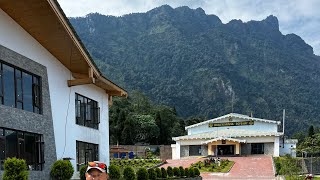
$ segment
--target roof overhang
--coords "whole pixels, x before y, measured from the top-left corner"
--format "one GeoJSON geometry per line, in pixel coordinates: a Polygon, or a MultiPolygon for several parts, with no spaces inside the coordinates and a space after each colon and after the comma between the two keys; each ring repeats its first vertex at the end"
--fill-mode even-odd
{"type": "Polygon", "coordinates": [[[243,140],[232,138],[218,137],[220,138],[216,138],[202,142],[202,144],[209,144],[210,143],[219,141],[224,140],[234,142],[242,143],[246,143],[246,140],[243,140]]]}
{"type": "Polygon", "coordinates": [[[243,133],[231,134],[224,136],[219,136],[208,133],[204,133],[191,135],[187,135],[183,136],[174,137],[171,139],[175,141],[188,140],[204,140],[222,138],[231,138],[229,139],[238,138],[256,137],[278,137],[283,136],[283,133],[281,132],[262,132],[258,133],[243,133]]]}
{"type": "Polygon", "coordinates": [[[237,118],[245,120],[259,121],[260,122],[271,123],[279,125],[282,123],[279,121],[270,120],[266,119],[256,118],[245,115],[234,113],[229,113],[231,114],[227,114],[223,116],[222,116],[212,119],[195,124],[188,126],[185,127],[185,130],[195,127],[199,126],[213,122],[214,122],[228,118],[237,118]]]}
{"type": "MultiPolygon", "coordinates": [[[[71,82],[72,85],[93,84],[105,90],[110,96],[123,96],[127,97],[127,92],[123,89],[104,77],[95,64],[90,55],[81,42],[56,0],[30,0],[26,1],[20,0],[15,1],[9,0],[0,0],[0,8],[6,13],[55,57],[67,68],[71,71],[75,81],[71,82]]],[[[70,86],[70,82],[68,82],[69,86],[70,86]]]]}

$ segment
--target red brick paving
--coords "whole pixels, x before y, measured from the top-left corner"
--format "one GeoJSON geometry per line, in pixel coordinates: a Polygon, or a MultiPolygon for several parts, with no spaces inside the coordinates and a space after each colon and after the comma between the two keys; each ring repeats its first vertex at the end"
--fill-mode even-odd
{"type": "MultiPolygon", "coordinates": [[[[241,179],[267,179],[271,180],[275,179],[272,163],[272,158],[271,156],[261,155],[256,155],[258,156],[238,157],[228,157],[228,159],[235,162],[234,166],[233,167],[230,171],[229,173],[201,173],[201,177],[202,176],[204,180],[219,179],[234,179],[232,180],[241,179]]],[[[163,165],[162,167],[166,167],[165,168],[169,166],[174,167],[180,167],[178,166],[188,167],[193,163],[194,163],[204,159],[202,158],[195,158],[191,159],[171,160],[167,160],[168,164],[163,165]]],[[[225,157],[221,159],[226,159],[226,157],[225,157]]]]}
{"type": "Polygon", "coordinates": [[[161,166],[162,167],[167,168],[168,166],[175,167],[183,166],[185,168],[189,168],[192,163],[195,163],[199,161],[202,161],[206,158],[203,158],[191,157],[187,159],[173,160],[167,160],[168,163],[161,166]]]}

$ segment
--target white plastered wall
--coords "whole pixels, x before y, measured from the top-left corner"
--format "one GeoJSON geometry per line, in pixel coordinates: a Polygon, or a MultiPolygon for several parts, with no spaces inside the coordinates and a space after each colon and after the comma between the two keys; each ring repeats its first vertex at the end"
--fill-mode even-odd
{"type": "MultiPolygon", "coordinates": [[[[277,124],[273,123],[257,121],[254,121],[254,125],[235,126],[232,126],[218,127],[219,130],[233,129],[248,130],[260,131],[267,132],[277,132],[278,126],[277,124]]],[[[208,127],[208,123],[204,124],[190,128],[186,131],[188,131],[188,135],[201,133],[208,132],[216,131],[217,127],[208,127]]],[[[218,123],[229,122],[229,118],[225,118],[218,121],[216,121],[213,123],[218,123]]],[[[233,118],[232,122],[237,122],[248,121],[250,120],[246,120],[238,118],[233,118]]]]}
{"type": "Polygon", "coordinates": [[[99,144],[99,154],[100,160],[109,164],[109,131],[108,96],[105,91],[93,85],[83,85],[70,88],[67,85],[67,81],[71,76],[71,72],[65,67],[48,51],[37,41],[3,11],[0,8],[0,44],[40,64],[44,65],[47,69],[50,95],[52,111],[54,130],[57,156],[58,158],[67,157],[73,157],[72,164],[76,169],[76,140],[97,144],[99,144]],[[100,115],[100,121],[99,130],[94,129],[81,126],[75,124],[75,92],[97,101],[98,101],[101,110],[100,115]]]}

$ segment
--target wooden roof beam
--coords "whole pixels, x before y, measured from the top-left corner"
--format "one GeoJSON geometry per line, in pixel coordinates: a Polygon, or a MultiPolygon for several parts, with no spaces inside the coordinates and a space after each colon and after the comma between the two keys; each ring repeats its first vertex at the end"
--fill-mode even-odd
{"type": "Polygon", "coordinates": [[[87,78],[81,79],[68,80],[67,82],[69,87],[74,86],[88,84],[93,84],[95,83],[95,79],[91,77],[87,78]]]}

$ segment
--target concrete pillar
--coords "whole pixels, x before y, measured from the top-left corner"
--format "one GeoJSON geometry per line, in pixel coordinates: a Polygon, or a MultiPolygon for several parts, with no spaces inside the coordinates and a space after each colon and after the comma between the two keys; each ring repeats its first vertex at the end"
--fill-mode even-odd
{"type": "Polygon", "coordinates": [[[235,154],[238,155],[240,154],[240,143],[236,143],[236,150],[235,154]]]}
{"type": "Polygon", "coordinates": [[[279,137],[275,137],[274,144],[274,155],[272,156],[276,157],[279,157],[279,137]]]}
{"type": "Polygon", "coordinates": [[[175,159],[180,159],[181,156],[180,155],[181,149],[180,151],[181,143],[180,141],[176,141],[176,146],[175,150],[176,156],[175,154],[175,159]]]}
{"type": "Polygon", "coordinates": [[[209,143],[208,146],[208,155],[213,155],[212,144],[209,143]]]}
{"type": "Polygon", "coordinates": [[[176,144],[171,144],[172,152],[172,157],[170,158],[175,159],[176,159],[175,155],[176,157],[176,144]]]}

